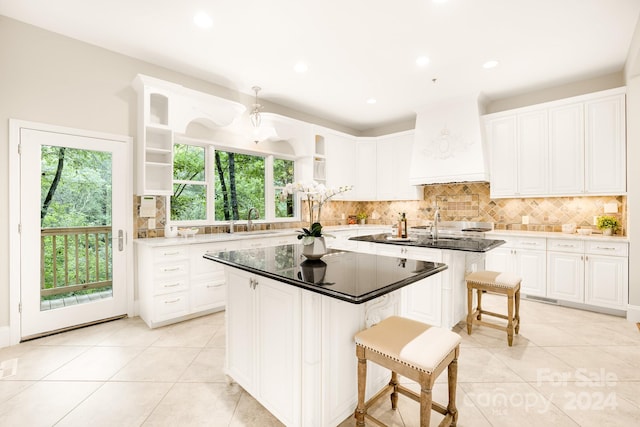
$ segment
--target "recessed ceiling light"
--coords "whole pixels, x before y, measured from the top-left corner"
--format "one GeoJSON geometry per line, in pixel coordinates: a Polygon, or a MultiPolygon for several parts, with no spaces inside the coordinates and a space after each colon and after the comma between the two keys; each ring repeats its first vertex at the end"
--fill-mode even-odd
{"type": "Polygon", "coordinates": [[[211,28],[213,26],[213,22],[211,17],[206,13],[202,11],[200,11],[195,14],[193,18],[193,22],[199,27],[205,29],[211,28]]]}
{"type": "Polygon", "coordinates": [[[378,101],[374,98],[370,98],[365,101],[369,104],[374,104],[378,101]]]}
{"type": "Polygon", "coordinates": [[[294,71],[298,73],[303,73],[307,71],[308,70],[308,66],[305,62],[299,61],[301,62],[296,63],[294,67],[294,71]]]}
{"type": "Polygon", "coordinates": [[[484,67],[482,68],[489,69],[494,68],[498,66],[498,61],[494,60],[490,60],[481,65],[484,67]]]}
{"type": "Polygon", "coordinates": [[[430,61],[428,57],[424,56],[420,56],[416,58],[416,65],[421,66],[419,67],[424,67],[428,65],[430,61]]]}

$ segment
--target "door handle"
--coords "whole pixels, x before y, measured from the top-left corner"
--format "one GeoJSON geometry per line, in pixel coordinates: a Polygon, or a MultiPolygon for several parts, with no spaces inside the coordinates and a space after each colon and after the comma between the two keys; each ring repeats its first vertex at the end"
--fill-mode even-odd
{"type": "MultiPolygon", "coordinates": [[[[117,240],[118,242],[118,251],[122,251],[124,250],[124,246],[126,242],[126,236],[124,230],[120,229],[118,232],[117,237],[113,237],[112,240],[117,240]]],[[[165,255],[167,255],[166,252],[165,255]]]]}

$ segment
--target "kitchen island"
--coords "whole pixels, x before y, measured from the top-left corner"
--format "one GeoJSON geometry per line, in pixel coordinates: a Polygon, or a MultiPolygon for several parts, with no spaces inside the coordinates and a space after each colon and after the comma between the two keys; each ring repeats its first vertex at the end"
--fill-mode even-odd
{"type": "MultiPolygon", "coordinates": [[[[302,245],[295,244],[208,254],[203,257],[224,264],[228,291],[226,311],[227,334],[225,372],[283,423],[290,426],[335,426],[351,415],[356,407],[357,391],[356,377],[357,367],[353,337],[355,333],[391,315],[403,314],[402,291],[419,285],[429,287],[436,285],[430,280],[448,268],[442,263],[337,250],[332,250],[320,260],[307,260],[301,255],[302,245]]],[[[367,390],[369,397],[389,380],[383,368],[370,367],[367,390]]]]}

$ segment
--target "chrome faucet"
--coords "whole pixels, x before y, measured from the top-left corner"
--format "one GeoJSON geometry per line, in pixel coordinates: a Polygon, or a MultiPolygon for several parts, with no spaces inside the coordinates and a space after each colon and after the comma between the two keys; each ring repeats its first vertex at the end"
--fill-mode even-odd
{"type": "Polygon", "coordinates": [[[438,226],[440,219],[440,209],[436,204],[434,213],[433,230],[433,240],[438,240],[438,226]]]}
{"type": "Polygon", "coordinates": [[[256,215],[254,219],[259,219],[259,214],[258,210],[254,207],[252,207],[248,210],[247,219],[247,231],[252,231],[253,226],[252,217],[252,212],[255,212],[256,215]]]}

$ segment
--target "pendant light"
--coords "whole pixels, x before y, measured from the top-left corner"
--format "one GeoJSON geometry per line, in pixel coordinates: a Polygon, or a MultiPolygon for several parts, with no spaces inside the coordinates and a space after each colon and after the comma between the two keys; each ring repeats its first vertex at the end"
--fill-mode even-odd
{"type": "Polygon", "coordinates": [[[252,126],[256,129],[260,127],[261,122],[261,118],[260,111],[262,108],[261,104],[258,101],[258,92],[262,89],[258,86],[253,86],[252,89],[255,93],[255,101],[253,105],[253,108],[250,114],[250,119],[252,126]]]}

